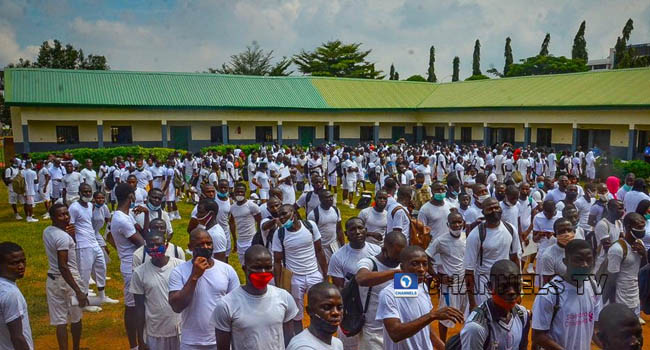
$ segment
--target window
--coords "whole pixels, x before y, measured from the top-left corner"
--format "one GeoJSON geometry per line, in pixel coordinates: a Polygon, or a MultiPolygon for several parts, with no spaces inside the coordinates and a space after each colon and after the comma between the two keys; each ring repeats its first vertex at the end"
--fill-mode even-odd
{"type": "Polygon", "coordinates": [[[273,136],[272,127],[270,126],[256,126],[255,132],[256,138],[256,142],[260,143],[267,142],[273,142],[273,136]]]}
{"type": "Polygon", "coordinates": [[[395,141],[405,137],[405,127],[403,126],[393,126],[392,129],[392,140],[395,141]]]}
{"type": "MultiPolygon", "coordinates": [[[[333,128],[333,140],[336,141],[340,141],[340,126],[338,125],[334,125],[333,128]]],[[[329,126],[326,126],[325,129],[325,140],[329,140],[329,126]]]]}
{"type": "Polygon", "coordinates": [[[500,143],[506,142],[510,144],[514,145],[515,141],[515,129],[513,128],[501,128],[500,130],[499,128],[499,133],[500,143]]]}
{"type": "Polygon", "coordinates": [[[111,137],[112,143],[121,144],[132,144],[132,130],[131,126],[111,126],[111,137]]]}
{"type": "Polygon", "coordinates": [[[222,126],[211,126],[211,143],[223,143],[223,139],[222,126]]]}
{"type": "Polygon", "coordinates": [[[470,127],[461,127],[461,143],[465,144],[473,142],[472,141],[472,128],[470,127]]]}
{"type": "Polygon", "coordinates": [[[537,128],[537,143],[536,143],[538,147],[552,147],[552,129],[550,128],[537,128]]]}
{"type": "Polygon", "coordinates": [[[645,150],[645,148],[650,140],[648,131],[644,130],[638,130],[637,132],[638,136],[637,140],[637,152],[643,153],[645,150]]]}
{"type": "Polygon", "coordinates": [[[445,128],[443,127],[436,126],[435,129],[435,133],[434,140],[437,142],[441,142],[445,140],[445,128]]]}
{"type": "Polygon", "coordinates": [[[79,131],[78,126],[56,126],[56,135],[58,144],[79,144],[79,131]]]}
{"type": "Polygon", "coordinates": [[[373,141],[373,126],[360,126],[360,141],[363,142],[369,142],[373,141]]]}

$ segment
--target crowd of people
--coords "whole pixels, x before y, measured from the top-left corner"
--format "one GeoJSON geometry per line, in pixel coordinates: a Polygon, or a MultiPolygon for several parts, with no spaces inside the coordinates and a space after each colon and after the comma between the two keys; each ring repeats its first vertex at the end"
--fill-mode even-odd
{"type": "MultiPolygon", "coordinates": [[[[326,145],[308,148],[271,146],[246,154],[238,149],[221,152],[173,154],[166,159],[119,157],[96,167],[89,158],[82,164],[68,153],[33,163],[28,154],[14,159],[3,175],[16,220],[22,220],[17,205],[22,204],[27,222],[38,222],[33,205],[45,205],[43,219],[52,221],[41,236],[48,263],[46,282],[48,311],[60,349],[68,349],[68,328],[74,349],[80,349],[83,312],[102,312],[101,304],[124,302],[124,325],[131,349],[290,349],[403,350],[430,349],[591,349],[592,342],[602,349],[641,349],[643,344],[641,311],[650,314],[650,201],[644,180],[629,172],[624,179],[595,177],[599,151],[557,152],[505,144],[488,147],[475,145],[411,144],[401,142],[394,145],[326,145]],[[123,286],[121,301],[105,295],[109,249],[117,250],[123,286]],[[395,275],[405,273],[417,276],[417,294],[400,298],[395,275]],[[189,218],[181,218],[177,204],[181,200],[195,205],[189,218]],[[173,235],[190,235],[187,249],[171,243],[173,235]],[[174,232],[175,220],[188,220],[187,232],[174,232]],[[532,311],[521,304],[523,295],[534,294],[532,311]],[[233,264],[242,266],[246,283],[241,284],[233,264]],[[448,337],[449,328],[460,326],[460,333],[448,337]],[[340,207],[353,214],[344,219],[340,207]],[[309,315],[308,327],[304,329],[303,316],[309,315]],[[340,185],[342,204],[336,205],[340,185]]],[[[0,242],[0,349],[33,349],[27,305],[15,282],[25,274],[26,255],[18,244],[0,242]]]]}

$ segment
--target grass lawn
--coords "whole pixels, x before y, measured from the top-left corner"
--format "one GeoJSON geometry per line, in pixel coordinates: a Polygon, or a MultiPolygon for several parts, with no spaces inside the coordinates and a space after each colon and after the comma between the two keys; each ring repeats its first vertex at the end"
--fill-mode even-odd
{"type": "MultiPolygon", "coordinates": [[[[35,209],[35,216],[42,221],[28,224],[14,219],[11,208],[7,202],[7,187],[0,185],[0,241],[14,241],[23,247],[27,256],[27,268],[25,277],[17,283],[27,302],[34,341],[36,349],[56,349],[57,345],[53,327],[49,323],[45,286],[47,266],[47,258],[43,247],[42,232],[51,222],[40,219],[45,210],[41,204],[35,209]]],[[[82,348],[98,350],[129,349],[123,322],[123,303],[122,283],[116,251],[110,246],[110,262],[107,273],[112,279],[106,283],[107,296],[121,300],[119,304],[102,306],[104,311],[98,313],[83,313],[83,324],[82,348]]],[[[182,247],[187,247],[188,237],[186,230],[192,205],[178,202],[182,220],[173,221],[174,234],[173,243],[182,247]]],[[[360,210],[339,206],[344,223],[349,218],[357,215],[360,210]]],[[[237,271],[241,281],[245,280],[236,255],[229,256],[229,262],[237,271]]],[[[524,299],[524,306],[532,308],[533,297],[527,295],[524,299]]],[[[650,326],[644,328],[644,337],[650,340],[650,326]]],[[[342,202],[341,191],[338,191],[337,204],[342,202]]],[[[458,333],[460,326],[450,331],[450,335],[458,333]]],[[[437,306],[437,297],[433,297],[433,303],[437,306]]],[[[21,208],[18,213],[24,216],[21,208]]]]}

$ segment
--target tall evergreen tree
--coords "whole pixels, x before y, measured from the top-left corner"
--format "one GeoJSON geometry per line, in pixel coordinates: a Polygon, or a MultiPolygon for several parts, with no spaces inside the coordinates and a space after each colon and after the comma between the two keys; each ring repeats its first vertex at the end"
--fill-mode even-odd
{"type": "Polygon", "coordinates": [[[511,38],[507,36],[506,41],[505,48],[504,52],[505,62],[503,70],[503,75],[504,77],[507,73],[509,69],[509,65],[513,64],[513,59],[511,45],[511,38]]]}
{"type": "Polygon", "coordinates": [[[361,43],[344,44],[339,40],[324,43],[312,51],[301,50],[301,52],[293,56],[293,60],[300,72],[307,75],[375,79],[382,79],[386,76],[383,75],[381,70],[376,70],[375,63],[366,61],[367,56],[370,54],[371,50],[364,51],[360,50],[361,43]]]}
{"type": "Polygon", "coordinates": [[[548,56],[549,53],[548,48],[550,41],[550,33],[547,33],[541,46],[541,47],[539,55],[542,56],[548,56]]]}
{"type": "Polygon", "coordinates": [[[389,80],[396,80],[394,79],[395,75],[395,69],[393,64],[391,64],[389,76],[389,80]]]}
{"type": "Polygon", "coordinates": [[[435,62],[435,49],[433,45],[430,48],[429,64],[428,69],[428,74],[427,81],[433,83],[437,82],[437,78],[435,74],[434,64],[435,62]]]}
{"type": "Polygon", "coordinates": [[[480,43],[478,39],[475,42],[474,50],[473,55],[473,66],[472,64],[473,70],[473,75],[482,75],[482,73],[480,69],[480,43]]]}
{"type": "Polygon", "coordinates": [[[622,37],[617,37],[617,42],[615,47],[614,68],[627,68],[631,66],[630,62],[632,57],[632,52],[630,48],[628,51],[627,45],[631,32],[634,28],[632,19],[630,18],[626,23],[623,29],[622,33],[622,37]]]}
{"type": "Polygon", "coordinates": [[[452,82],[455,82],[459,80],[459,57],[457,56],[455,56],[453,60],[453,67],[452,82]]]}
{"type": "Polygon", "coordinates": [[[588,60],[588,55],[586,47],[586,41],[584,35],[585,33],[586,21],[583,20],[575,37],[572,49],[572,59],[581,59],[587,62],[588,60]]]}
{"type": "Polygon", "coordinates": [[[399,73],[396,71],[394,75],[394,79],[392,80],[399,80],[399,73]]]}

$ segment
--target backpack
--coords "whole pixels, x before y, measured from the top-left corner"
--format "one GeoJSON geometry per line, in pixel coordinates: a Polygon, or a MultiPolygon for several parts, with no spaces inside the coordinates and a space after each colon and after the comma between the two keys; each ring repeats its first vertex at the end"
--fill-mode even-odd
{"type": "MultiPolygon", "coordinates": [[[[608,258],[607,255],[600,265],[595,277],[600,284],[602,280],[603,285],[600,286],[603,303],[605,303],[608,301],[612,303],[615,302],[616,283],[608,283],[607,279],[609,275],[608,268],[608,258]]],[[[628,254],[628,249],[623,238],[619,238],[618,240],[613,243],[610,249],[617,243],[621,245],[623,251],[623,255],[621,263],[625,260],[628,254]]]]}
{"type": "Polygon", "coordinates": [[[108,190],[112,190],[114,188],[115,184],[114,173],[116,170],[117,169],[112,169],[106,177],[105,175],[105,183],[106,187],[108,190]]]}
{"type": "Polygon", "coordinates": [[[563,156],[560,160],[559,164],[558,166],[559,170],[564,170],[566,169],[566,165],[565,161],[564,161],[566,157],[563,156]]]}
{"type": "Polygon", "coordinates": [[[401,209],[405,211],[410,221],[409,232],[409,245],[416,245],[422,247],[423,249],[427,249],[432,239],[430,227],[426,226],[422,221],[412,218],[411,216],[405,208],[399,205],[391,211],[391,217],[393,217],[397,211],[401,209]]]}
{"type": "MultiPolygon", "coordinates": [[[[321,206],[320,205],[313,210],[314,214],[314,220],[318,225],[320,216],[319,213],[321,211],[317,209],[321,206]]],[[[338,218],[340,218],[340,213],[338,208],[334,207],[333,207],[335,210],[338,218]]]]}
{"type": "Polygon", "coordinates": [[[342,177],[343,176],[343,172],[341,164],[341,162],[339,161],[336,166],[335,170],[338,177],[342,177]]]}
{"type": "MultiPolygon", "coordinates": [[[[262,224],[260,224],[258,229],[255,234],[252,240],[251,245],[257,245],[257,244],[265,246],[267,248],[269,248],[272,242],[273,235],[275,231],[275,230],[269,232],[266,243],[264,241],[261,230],[262,230],[261,225],[262,224]]],[[[272,218],[274,217],[270,216],[266,219],[274,219],[272,218]]]]}
{"type": "MultiPolygon", "coordinates": [[[[354,336],[360,333],[366,321],[365,313],[368,309],[372,287],[369,287],[364,304],[362,304],[359,290],[359,286],[356,280],[356,275],[350,275],[350,280],[341,291],[343,302],[343,318],[340,326],[343,333],[348,337],[354,336]]],[[[372,272],[377,271],[377,265],[374,259],[370,258],[373,264],[372,272]]]]}
{"type": "Polygon", "coordinates": [[[176,171],[174,171],[173,184],[175,188],[179,189],[183,188],[184,184],[184,180],[181,174],[180,174],[176,171]]]}
{"type": "Polygon", "coordinates": [[[19,195],[24,195],[26,191],[26,182],[23,174],[22,171],[18,170],[18,174],[12,179],[12,183],[11,183],[14,194],[15,193],[19,195]]]}
{"type": "MultiPolygon", "coordinates": [[[[483,222],[479,224],[479,237],[480,241],[479,254],[479,263],[482,267],[483,263],[483,242],[485,241],[487,233],[486,232],[485,222],[483,222]]],[[[502,221],[502,222],[509,232],[513,237],[514,239],[514,228],[508,222],[502,221]]]]}
{"type": "MultiPolygon", "coordinates": [[[[490,345],[491,341],[491,325],[487,315],[489,314],[487,303],[483,303],[472,311],[476,313],[476,317],[472,320],[488,331],[488,335],[481,349],[491,349],[490,345]]],[[[523,324],[522,338],[520,341],[520,349],[526,349],[527,345],[527,340],[528,330],[530,326],[530,317],[526,321],[523,310],[515,306],[515,312],[523,324]]],[[[460,336],[460,332],[450,338],[445,345],[445,350],[462,350],[462,345],[460,336]]]]}

